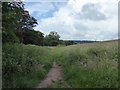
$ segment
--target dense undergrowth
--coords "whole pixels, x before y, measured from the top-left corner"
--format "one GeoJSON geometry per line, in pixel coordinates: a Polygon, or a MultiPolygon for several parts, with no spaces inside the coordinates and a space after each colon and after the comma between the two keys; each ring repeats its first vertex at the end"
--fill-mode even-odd
{"type": "MultiPolygon", "coordinates": [[[[34,87],[38,83],[45,77],[52,65],[53,60],[57,62],[57,63],[61,65],[63,78],[70,87],[75,88],[113,88],[118,87],[118,43],[117,41],[113,41],[111,42],[106,42],[87,44],[75,45],[67,46],[52,47],[43,47],[31,45],[15,44],[7,44],[3,46],[3,87],[34,87]]],[[[56,83],[52,86],[53,88],[62,87],[63,84],[58,82],[56,83]]]]}
{"type": "Polygon", "coordinates": [[[33,87],[38,83],[39,83],[41,79],[43,79],[48,72],[52,65],[52,57],[50,52],[51,50],[49,48],[36,46],[32,45],[16,44],[6,44],[4,45],[3,46],[3,64],[2,68],[3,74],[3,88],[22,88],[33,87]]]}

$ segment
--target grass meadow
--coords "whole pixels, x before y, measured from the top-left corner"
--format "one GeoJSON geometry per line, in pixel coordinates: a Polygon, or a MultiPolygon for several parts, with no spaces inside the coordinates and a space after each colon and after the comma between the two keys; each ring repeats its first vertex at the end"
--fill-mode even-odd
{"type": "MultiPolygon", "coordinates": [[[[118,41],[116,40],[117,41],[101,42],[84,44],[80,44],[68,46],[60,46],[52,48],[48,47],[44,47],[32,45],[16,44],[7,44],[3,46],[3,87],[15,87],[13,88],[20,87],[32,87],[36,86],[38,82],[39,82],[43,79],[50,69],[54,60],[59,64],[61,65],[63,78],[66,82],[71,88],[113,88],[118,87],[118,41]]],[[[54,87],[52,88],[62,87],[62,85],[59,81],[50,87],[54,87]]]]}
{"type": "MultiPolygon", "coordinates": [[[[113,88],[118,87],[118,41],[112,41],[108,42],[101,42],[97,43],[83,44],[73,45],[65,47],[57,48],[58,50],[55,49],[56,55],[56,59],[58,63],[62,66],[64,80],[71,86],[69,87],[76,88],[113,88]]],[[[59,85],[55,85],[60,87],[62,86],[58,84],[60,83],[56,83],[59,85]]]]}

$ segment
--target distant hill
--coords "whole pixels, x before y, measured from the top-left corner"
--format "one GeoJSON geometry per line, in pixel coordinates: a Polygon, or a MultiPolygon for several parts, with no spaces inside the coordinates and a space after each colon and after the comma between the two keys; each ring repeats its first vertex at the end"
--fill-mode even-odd
{"type": "Polygon", "coordinates": [[[80,44],[85,43],[90,43],[99,42],[97,41],[82,41],[74,40],[73,42],[77,44],[80,43],[80,44]]]}
{"type": "Polygon", "coordinates": [[[95,41],[83,40],[64,40],[66,41],[73,42],[74,44],[78,44],[91,43],[98,42],[100,41],[95,41]]]}

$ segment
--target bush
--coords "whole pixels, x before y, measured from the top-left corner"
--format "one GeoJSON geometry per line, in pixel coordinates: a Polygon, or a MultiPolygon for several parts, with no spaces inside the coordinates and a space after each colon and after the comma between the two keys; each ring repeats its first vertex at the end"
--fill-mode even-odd
{"type": "Polygon", "coordinates": [[[28,45],[18,44],[6,44],[4,45],[3,46],[3,69],[2,67],[3,75],[3,88],[8,88],[6,87],[14,88],[23,87],[21,88],[30,87],[34,87],[47,73],[50,68],[51,68],[52,64],[52,57],[50,55],[49,49],[37,46],[28,45]]]}

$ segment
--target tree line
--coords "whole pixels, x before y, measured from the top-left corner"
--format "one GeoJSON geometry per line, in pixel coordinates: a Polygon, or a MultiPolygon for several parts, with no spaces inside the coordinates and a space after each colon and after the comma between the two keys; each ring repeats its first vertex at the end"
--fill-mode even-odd
{"type": "Polygon", "coordinates": [[[29,11],[25,10],[23,2],[3,2],[2,5],[2,40],[3,44],[6,43],[16,43],[33,44],[43,46],[56,46],[60,44],[64,45],[68,45],[73,44],[73,42],[60,40],[60,36],[57,32],[53,32],[55,31],[49,33],[48,35],[44,36],[44,34],[43,33],[39,31],[35,31],[34,28],[34,27],[38,25],[37,20],[29,14],[29,11]]]}

